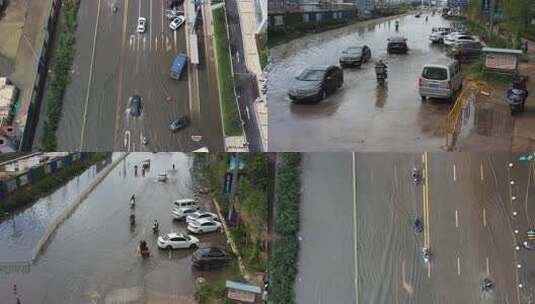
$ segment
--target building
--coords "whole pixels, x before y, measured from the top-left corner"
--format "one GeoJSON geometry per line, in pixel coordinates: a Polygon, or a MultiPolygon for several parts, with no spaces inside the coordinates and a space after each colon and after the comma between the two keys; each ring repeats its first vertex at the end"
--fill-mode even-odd
{"type": "Polygon", "coordinates": [[[357,8],[360,12],[364,12],[373,10],[375,7],[375,0],[356,0],[356,4],[357,8]]]}

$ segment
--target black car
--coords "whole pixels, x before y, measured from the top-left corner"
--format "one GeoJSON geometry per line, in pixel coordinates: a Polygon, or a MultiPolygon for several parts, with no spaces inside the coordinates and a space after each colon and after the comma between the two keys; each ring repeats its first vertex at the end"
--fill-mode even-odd
{"type": "Polygon", "coordinates": [[[142,107],[142,100],[140,96],[138,95],[134,95],[129,98],[128,107],[131,116],[139,116],[141,115],[142,107]]]}
{"type": "Polygon", "coordinates": [[[388,39],[387,50],[389,54],[395,53],[399,54],[403,54],[407,53],[408,49],[407,42],[406,44],[407,39],[403,37],[392,37],[388,39]]]}
{"type": "Polygon", "coordinates": [[[228,252],[220,248],[216,247],[207,247],[198,249],[193,253],[192,258],[193,265],[198,268],[206,270],[212,268],[218,268],[222,267],[230,261],[231,257],[228,252]]]}
{"type": "Polygon", "coordinates": [[[171,9],[175,8],[179,6],[180,6],[182,1],[176,0],[167,0],[167,6],[171,9]]]}
{"type": "Polygon", "coordinates": [[[300,75],[296,77],[293,87],[288,93],[290,99],[294,101],[320,101],[326,98],[328,94],[330,94],[343,85],[343,72],[341,68],[335,65],[331,66],[310,68],[305,69],[300,75]]]}
{"type": "Polygon", "coordinates": [[[340,64],[342,68],[348,65],[361,67],[362,63],[368,62],[371,57],[371,52],[369,46],[363,45],[365,46],[359,46],[349,47],[344,50],[341,55],[339,59],[340,64]]]}
{"type": "Polygon", "coordinates": [[[180,117],[172,121],[171,122],[169,125],[169,130],[173,132],[180,130],[188,126],[190,122],[188,117],[186,116],[182,116],[184,117],[180,117]]]}

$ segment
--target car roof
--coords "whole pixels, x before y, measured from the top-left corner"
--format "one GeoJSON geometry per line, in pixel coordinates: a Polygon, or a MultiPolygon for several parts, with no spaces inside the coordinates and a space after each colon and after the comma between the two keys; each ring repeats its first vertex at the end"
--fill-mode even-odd
{"type": "Polygon", "coordinates": [[[406,40],[406,38],[401,36],[393,36],[395,37],[390,37],[389,40],[391,42],[405,42],[406,40]]]}
{"type": "Polygon", "coordinates": [[[191,198],[187,198],[183,199],[179,199],[174,201],[174,203],[192,202],[196,202],[196,200],[191,198]]]}
{"type": "Polygon", "coordinates": [[[200,224],[208,222],[216,222],[209,218],[201,218],[196,220],[199,224],[200,224]]]}
{"type": "Polygon", "coordinates": [[[179,233],[173,232],[166,235],[170,238],[179,237],[184,237],[186,236],[182,233],[179,233]]]}
{"type": "Polygon", "coordinates": [[[177,209],[181,211],[190,210],[196,210],[195,208],[189,207],[181,207],[177,209]]]}

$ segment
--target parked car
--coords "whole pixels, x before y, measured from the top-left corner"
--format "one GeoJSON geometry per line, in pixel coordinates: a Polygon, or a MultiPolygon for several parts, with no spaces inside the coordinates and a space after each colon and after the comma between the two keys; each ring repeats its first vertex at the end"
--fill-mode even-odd
{"type": "Polygon", "coordinates": [[[129,103],[128,108],[130,115],[135,116],[139,116],[141,115],[142,107],[142,100],[140,96],[138,95],[134,95],[129,98],[128,105],[129,103]]]}
{"type": "Polygon", "coordinates": [[[464,40],[460,40],[455,42],[448,52],[448,54],[458,60],[464,60],[472,58],[478,56],[482,53],[482,49],[484,46],[482,42],[478,40],[474,41],[464,40]]]}
{"type": "Polygon", "coordinates": [[[171,22],[169,26],[171,29],[172,30],[177,30],[185,21],[185,17],[183,15],[179,15],[171,22]]]}
{"type": "Polygon", "coordinates": [[[144,33],[146,30],[146,25],[147,19],[144,17],[140,17],[138,18],[137,31],[139,33],[144,33]]]}
{"type": "Polygon", "coordinates": [[[213,268],[218,268],[222,267],[228,263],[232,259],[228,252],[220,248],[216,247],[206,247],[204,248],[200,248],[195,251],[192,256],[192,262],[194,267],[200,268],[206,270],[213,268]]]}
{"type": "Polygon", "coordinates": [[[437,31],[433,31],[431,35],[429,36],[429,40],[433,43],[443,43],[444,41],[445,36],[446,36],[452,31],[446,30],[435,30],[437,31]]]}
{"type": "Polygon", "coordinates": [[[406,54],[408,50],[407,42],[406,44],[407,39],[403,37],[392,37],[387,40],[388,41],[387,46],[387,53],[390,54],[394,53],[401,54],[406,54]]]}
{"type": "Polygon", "coordinates": [[[463,40],[470,40],[475,41],[476,39],[474,36],[468,35],[463,32],[452,32],[444,37],[444,44],[447,46],[452,46],[456,41],[463,40]]]}
{"type": "Polygon", "coordinates": [[[169,130],[172,132],[175,132],[184,128],[188,126],[190,122],[188,117],[186,116],[182,116],[184,117],[180,117],[170,122],[169,126],[169,130]]]}
{"type": "Polygon", "coordinates": [[[433,64],[428,64],[424,65],[421,76],[419,77],[418,82],[419,93],[423,101],[425,101],[427,97],[447,99],[452,101],[456,95],[462,88],[462,78],[460,64],[457,60],[449,60],[447,61],[440,62],[433,64]]]}
{"type": "Polygon", "coordinates": [[[158,174],[157,180],[160,182],[166,182],[167,180],[167,174],[164,172],[162,172],[158,174]]]}
{"type": "Polygon", "coordinates": [[[172,213],[173,218],[179,220],[185,219],[187,216],[197,211],[197,209],[196,208],[188,207],[182,207],[180,208],[173,208],[172,213]]]}
{"type": "Polygon", "coordinates": [[[221,229],[222,225],[219,221],[216,221],[210,218],[201,218],[192,221],[188,223],[187,230],[193,233],[198,234],[213,232],[218,231],[221,229]]]}
{"type": "Polygon", "coordinates": [[[180,233],[168,233],[170,234],[163,235],[158,237],[157,246],[162,249],[182,249],[184,248],[193,249],[198,247],[200,242],[198,238],[188,235],[180,233]]]}
{"type": "Polygon", "coordinates": [[[291,100],[298,102],[298,101],[303,102],[310,101],[317,102],[322,100],[339,88],[343,85],[343,72],[341,68],[333,65],[332,66],[307,68],[295,78],[295,82],[292,89],[289,90],[288,94],[291,100]]]}
{"type": "Polygon", "coordinates": [[[199,209],[198,204],[198,203],[195,199],[189,198],[185,198],[187,199],[183,199],[175,200],[173,203],[175,209],[176,209],[184,207],[189,207],[197,209],[199,209]]]}
{"type": "Polygon", "coordinates": [[[185,53],[181,52],[181,53],[177,54],[172,64],[170,71],[170,77],[177,80],[180,80],[184,71],[185,68],[187,67],[188,59],[187,55],[185,53]]]}
{"type": "Polygon", "coordinates": [[[188,223],[189,223],[195,220],[207,218],[215,221],[219,221],[217,214],[211,212],[199,211],[198,209],[198,211],[187,216],[186,221],[188,223]]]}
{"type": "Polygon", "coordinates": [[[349,47],[342,51],[342,53],[339,58],[339,61],[342,68],[346,66],[356,66],[360,67],[363,63],[368,62],[371,57],[371,52],[369,47],[365,45],[361,46],[355,46],[349,47]]]}

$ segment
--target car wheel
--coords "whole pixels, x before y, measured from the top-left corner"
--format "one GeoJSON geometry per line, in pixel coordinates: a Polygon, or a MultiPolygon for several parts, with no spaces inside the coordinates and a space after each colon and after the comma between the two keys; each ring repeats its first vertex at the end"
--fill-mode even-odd
{"type": "Polygon", "coordinates": [[[423,96],[421,96],[421,101],[424,102],[426,101],[426,96],[421,95],[423,96]]]}
{"type": "Polygon", "coordinates": [[[168,250],[172,250],[172,246],[169,245],[165,248],[168,250]]]}
{"type": "Polygon", "coordinates": [[[327,98],[327,90],[325,89],[323,89],[321,93],[321,99],[319,100],[323,100],[327,98]]]}
{"type": "Polygon", "coordinates": [[[199,228],[198,233],[203,233],[203,231],[204,230],[200,229],[199,228]]]}
{"type": "Polygon", "coordinates": [[[195,244],[191,244],[189,248],[192,249],[198,248],[197,247],[197,245],[195,244]]]}

